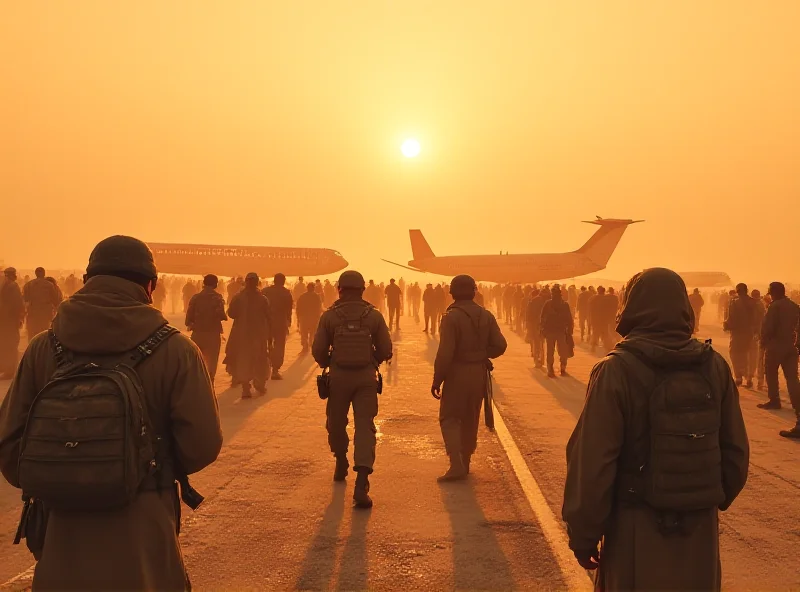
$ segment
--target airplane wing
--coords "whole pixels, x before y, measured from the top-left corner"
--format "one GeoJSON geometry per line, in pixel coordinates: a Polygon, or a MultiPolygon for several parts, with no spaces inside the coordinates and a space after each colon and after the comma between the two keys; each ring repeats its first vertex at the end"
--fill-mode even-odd
{"type": "Polygon", "coordinates": [[[384,259],[380,259],[383,261],[402,268],[417,272],[424,273],[426,273],[424,271],[416,268],[411,267],[397,263],[384,259]]]}

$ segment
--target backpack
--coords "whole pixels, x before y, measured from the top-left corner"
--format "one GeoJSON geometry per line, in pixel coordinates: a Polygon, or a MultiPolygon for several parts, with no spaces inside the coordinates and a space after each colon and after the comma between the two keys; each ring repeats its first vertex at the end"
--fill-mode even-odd
{"type": "Polygon", "coordinates": [[[165,324],[136,348],[125,354],[78,359],[64,349],[51,329],[49,335],[57,364],[57,371],[32,402],[20,446],[19,479],[24,499],[40,499],[47,507],[67,511],[93,511],[120,508],[131,502],[148,477],[153,478],[158,468],[156,460],[158,439],[152,431],[142,385],[135,368],[178,330],[165,324]]]}
{"type": "Polygon", "coordinates": [[[332,361],[337,367],[349,369],[359,369],[374,365],[374,352],[372,335],[369,328],[364,321],[375,307],[367,306],[356,314],[347,314],[341,306],[332,308],[343,321],[334,329],[332,361]]]}
{"type": "Polygon", "coordinates": [[[642,414],[648,423],[643,438],[637,442],[626,443],[618,484],[621,499],[645,504],[658,511],[675,514],[717,507],[725,502],[722,474],[722,459],[719,438],[721,423],[721,407],[720,394],[711,378],[715,356],[709,355],[707,360],[697,365],[667,369],[653,367],[645,358],[624,350],[616,350],[609,354],[621,358],[633,371],[641,387],[650,393],[642,414]]]}

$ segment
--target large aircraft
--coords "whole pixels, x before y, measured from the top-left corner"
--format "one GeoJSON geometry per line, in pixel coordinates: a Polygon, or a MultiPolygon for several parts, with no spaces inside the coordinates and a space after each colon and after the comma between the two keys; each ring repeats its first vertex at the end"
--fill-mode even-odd
{"type": "Polygon", "coordinates": [[[331,274],[344,269],[349,264],[338,251],[322,248],[260,247],[157,243],[147,243],[152,251],[159,272],[169,274],[200,275],[211,273],[226,277],[243,276],[250,272],[256,272],[262,277],[271,277],[280,272],[288,276],[315,276],[331,274]]]}
{"type": "Polygon", "coordinates": [[[409,230],[413,258],[407,266],[383,259],[388,263],[419,272],[427,272],[451,277],[460,274],[468,274],[477,281],[501,283],[533,283],[571,278],[603,270],[628,226],[643,220],[604,219],[598,216],[596,220],[586,222],[600,227],[581,248],[573,252],[552,254],[536,254],[435,256],[420,230],[409,230]]]}
{"type": "Polygon", "coordinates": [[[691,288],[712,287],[728,287],[733,285],[732,281],[728,274],[724,272],[708,272],[696,271],[694,272],[678,272],[687,286],[691,288]]]}

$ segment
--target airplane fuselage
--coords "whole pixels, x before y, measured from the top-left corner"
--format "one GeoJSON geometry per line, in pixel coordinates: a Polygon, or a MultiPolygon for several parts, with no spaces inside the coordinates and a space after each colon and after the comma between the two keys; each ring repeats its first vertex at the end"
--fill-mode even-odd
{"type": "Polygon", "coordinates": [[[460,274],[467,274],[480,282],[511,283],[533,283],[570,278],[595,272],[605,268],[584,255],[573,251],[573,253],[454,256],[443,256],[427,259],[409,261],[409,265],[423,271],[451,277],[460,274]]]}

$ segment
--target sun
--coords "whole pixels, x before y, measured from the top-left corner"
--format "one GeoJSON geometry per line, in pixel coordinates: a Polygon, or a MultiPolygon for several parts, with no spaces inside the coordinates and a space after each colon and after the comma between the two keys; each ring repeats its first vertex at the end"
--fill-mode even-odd
{"type": "Polygon", "coordinates": [[[421,148],[419,141],[413,138],[409,138],[403,142],[401,147],[401,151],[405,157],[409,158],[413,158],[419,155],[421,148]]]}

